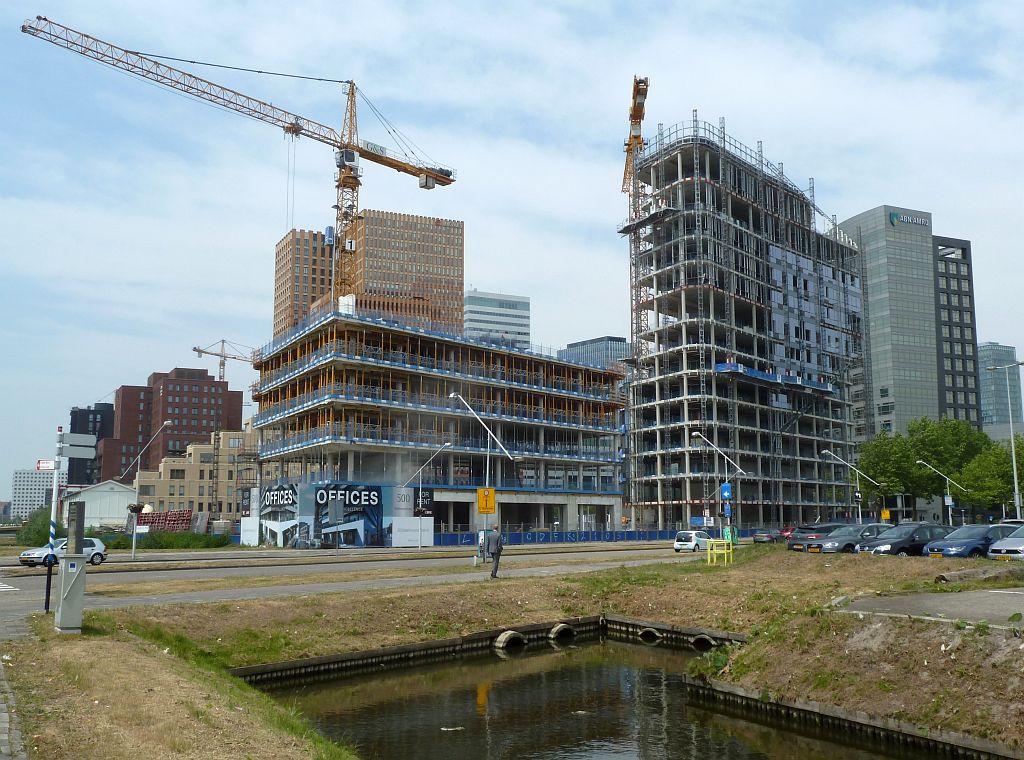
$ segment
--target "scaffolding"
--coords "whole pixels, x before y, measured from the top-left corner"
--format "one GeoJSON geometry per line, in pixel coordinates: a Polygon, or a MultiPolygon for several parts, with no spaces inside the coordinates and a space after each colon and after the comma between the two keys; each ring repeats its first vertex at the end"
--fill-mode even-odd
{"type": "Polygon", "coordinates": [[[813,178],[805,192],[785,176],[783,166],[766,160],[759,142],[755,151],[726,134],[724,120],[715,125],[699,120],[695,110],[690,121],[658,130],[635,154],[629,217],[618,230],[629,237],[635,371],[630,396],[629,465],[633,506],[663,527],[690,524],[691,518],[719,513],[719,484],[735,473],[714,450],[690,439],[696,431],[741,466],[745,473],[735,478],[734,524],[772,524],[843,514],[851,498],[845,470],[821,459],[820,450],[851,441],[848,389],[851,372],[861,354],[859,261],[857,247],[815,203],[813,178]]]}

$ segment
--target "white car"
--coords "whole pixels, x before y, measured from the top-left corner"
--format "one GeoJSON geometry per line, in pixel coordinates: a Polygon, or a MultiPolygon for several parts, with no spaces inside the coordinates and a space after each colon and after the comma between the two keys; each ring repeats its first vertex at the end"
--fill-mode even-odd
{"type": "Polygon", "coordinates": [[[1008,536],[991,544],[987,553],[987,558],[995,560],[1024,560],[1024,526],[1021,526],[1008,536]]]}
{"type": "Polygon", "coordinates": [[[679,531],[676,535],[673,547],[675,552],[688,551],[707,551],[708,543],[711,539],[710,535],[703,531],[679,531]]]}
{"type": "MultiPolygon", "coordinates": [[[[83,539],[82,553],[86,556],[87,561],[94,565],[99,565],[106,559],[107,555],[105,546],[101,540],[87,537],[83,539]]],[[[25,551],[20,554],[19,560],[22,565],[33,567],[38,564],[43,565],[47,564],[47,557],[51,554],[48,545],[25,551]]],[[[57,540],[55,547],[55,553],[58,557],[66,554],[67,538],[57,540]]]]}

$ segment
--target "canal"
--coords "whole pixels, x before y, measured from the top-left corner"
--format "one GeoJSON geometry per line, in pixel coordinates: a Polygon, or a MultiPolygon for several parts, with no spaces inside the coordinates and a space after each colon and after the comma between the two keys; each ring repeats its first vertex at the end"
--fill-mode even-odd
{"type": "Polygon", "coordinates": [[[443,663],[386,671],[267,690],[276,699],[296,709],[330,739],[354,746],[365,760],[438,760],[522,758],[553,760],[643,758],[721,759],[726,760],[812,758],[851,760],[900,757],[844,744],[842,737],[809,736],[734,715],[717,714],[688,703],[688,689],[682,678],[691,652],[595,639],[566,646],[531,645],[516,655],[489,654],[443,663]]]}

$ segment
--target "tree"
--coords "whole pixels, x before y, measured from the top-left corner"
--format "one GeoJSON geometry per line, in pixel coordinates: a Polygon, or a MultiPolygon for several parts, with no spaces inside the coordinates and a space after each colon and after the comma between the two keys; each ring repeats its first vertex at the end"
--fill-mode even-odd
{"type": "Polygon", "coordinates": [[[963,495],[963,500],[985,508],[1012,502],[1012,483],[1011,460],[1009,450],[1000,445],[993,445],[984,450],[967,463],[958,474],[957,481],[967,489],[968,493],[963,495]]]}
{"type": "Polygon", "coordinates": [[[949,477],[953,477],[964,469],[973,459],[994,445],[987,435],[977,430],[964,420],[919,418],[909,422],[907,438],[914,454],[914,469],[909,482],[909,492],[926,499],[946,493],[946,479],[926,467],[916,464],[916,460],[922,460],[949,477]]]}
{"type": "MultiPolygon", "coordinates": [[[[23,546],[36,547],[49,543],[50,507],[42,506],[30,513],[26,521],[16,534],[16,539],[19,545],[23,546]]],[[[58,538],[66,536],[66,531],[62,525],[58,524],[56,534],[58,538]]]]}
{"type": "Polygon", "coordinates": [[[861,482],[862,489],[869,494],[885,494],[912,493],[910,485],[916,466],[914,462],[916,458],[907,439],[899,434],[894,435],[885,430],[876,435],[874,439],[860,446],[858,454],[859,468],[867,475],[882,484],[881,489],[868,482],[861,482]]]}

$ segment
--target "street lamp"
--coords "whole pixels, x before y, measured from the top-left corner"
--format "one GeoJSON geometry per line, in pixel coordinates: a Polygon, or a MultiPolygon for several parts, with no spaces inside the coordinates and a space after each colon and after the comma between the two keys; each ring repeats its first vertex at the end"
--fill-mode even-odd
{"type": "MultiPolygon", "coordinates": [[[[728,462],[734,466],[737,470],[736,475],[746,475],[747,473],[734,461],[730,458],[710,440],[698,431],[693,431],[690,436],[699,438],[709,445],[728,462]]],[[[727,472],[727,477],[723,484],[728,483],[730,479],[727,472]]],[[[728,524],[731,526],[731,517],[727,517],[728,524]]],[[[723,486],[719,486],[719,492],[723,486]]]]}
{"type": "Polygon", "coordinates": [[[129,464],[127,468],[118,479],[119,480],[123,479],[132,468],[139,460],[145,451],[162,431],[166,427],[173,424],[173,420],[166,420],[157,430],[150,440],[143,446],[134,460],[129,464]]]}
{"type": "MultiPolygon", "coordinates": [[[[452,392],[448,397],[452,399],[458,398],[462,403],[485,429],[489,436],[501,449],[509,459],[510,461],[515,462],[514,458],[507,450],[501,442],[462,396],[456,392],[452,392]]],[[[490,464],[490,453],[488,449],[485,473],[485,489],[489,488],[490,464]]]]}
{"type": "MultiPolygon", "coordinates": [[[[860,492],[859,478],[862,476],[870,482],[881,488],[881,484],[865,474],[857,468],[828,449],[822,449],[821,453],[832,457],[853,470],[856,474],[856,483],[857,491],[860,492]]],[[[862,523],[861,501],[858,501],[858,523],[862,523]]]]}
{"type": "MultiPolygon", "coordinates": [[[[418,478],[417,501],[417,507],[422,507],[421,501],[422,497],[422,471],[435,457],[447,448],[451,446],[451,443],[446,441],[440,448],[436,450],[426,462],[403,484],[403,488],[407,487],[413,478],[418,478]]],[[[422,548],[421,529],[421,525],[422,515],[416,515],[418,523],[418,548],[422,548]]]]}
{"type": "Polygon", "coordinates": [[[954,481],[931,465],[924,461],[919,459],[915,463],[926,466],[934,472],[942,477],[946,480],[946,498],[950,525],[953,526],[953,514],[952,499],[949,487],[951,482],[963,491],[968,491],[964,487],[954,481]]]}
{"type": "Polygon", "coordinates": [[[1010,364],[1001,366],[992,366],[986,367],[986,371],[993,371],[1001,369],[1005,371],[1008,405],[1009,429],[1010,435],[1012,467],[1014,488],[1014,502],[1016,513],[1016,518],[1021,520],[1021,500],[1018,482],[1017,466],[1015,452],[1015,443],[1013,427],[1013,410],[1010,392],[1009,373],[1009,369],[1024,365],[1024,362],[1015,362],[1010,364]]]}

